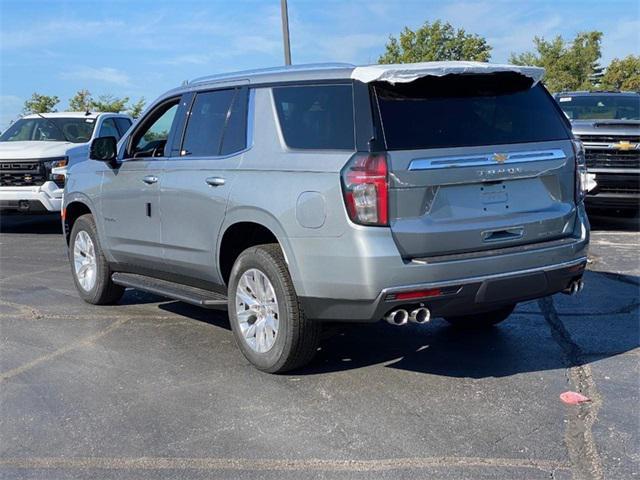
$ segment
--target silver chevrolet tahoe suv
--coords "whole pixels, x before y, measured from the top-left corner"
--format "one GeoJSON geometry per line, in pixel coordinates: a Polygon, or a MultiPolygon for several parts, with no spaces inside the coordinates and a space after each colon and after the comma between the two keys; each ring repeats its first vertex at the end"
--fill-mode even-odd
{"type": "Polygon", "coordinates": [[[441,62],[406,65],[355,66],[342,64],[311,65],[228,74],[198,79],[159,97],[119,142],[108,136],[92,141],[90,159],[69,169],[62,215],[74,280],[81,297],[90,304],[116,303],[128,286],[208,308],[226,308],[237,344],[248,360],[261,370],[280,373],[306,364],[317,350],[322,321],[375,322],[384,318],[391,324],[424,323],[437,316],[460,326],[493,325],[507,318],[517,303],[560,292],[575,293],[581,289],[590,230],[583,206],[584,152],[572,136],[567,119],[541,83],[542,69],[468,62],[441,62]]]}

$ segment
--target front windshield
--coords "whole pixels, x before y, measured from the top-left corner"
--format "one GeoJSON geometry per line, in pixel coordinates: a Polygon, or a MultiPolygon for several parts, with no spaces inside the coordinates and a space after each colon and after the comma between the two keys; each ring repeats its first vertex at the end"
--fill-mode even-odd
{"type": "Polygon", "coordinates": [[[7,129],[0,137],[0,142],[11,141],[69,141],[75,143],[84,143],[90,141],[95,124],[95,119],[91,118],[69,118],[57,117],[55,118],[25,118],[18,120],[7,129]]]}
{"type": "Polygon", "coordinates": [[[640,96],[632,95],[582,95],[576,96],[562,95],[558,97],[558,102],[560,106],[570,120],[640,120],[640,96]]]}

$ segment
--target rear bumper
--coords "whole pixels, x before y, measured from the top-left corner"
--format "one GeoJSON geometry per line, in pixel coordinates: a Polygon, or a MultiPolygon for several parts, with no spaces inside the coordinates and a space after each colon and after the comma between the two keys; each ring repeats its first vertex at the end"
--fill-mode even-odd
{"type": "Polygon", "coordinates": [[[307,315],[311,318],[335,321],[376,322],[393,308],[423,304],[429,307],[435,316],[457,315],[491,309],[499,306],[542,297],[562,291],[572,280],[580,277],[585,269],[589,237],[589,227],[584,208],[580,206],[574,232],[568,241],[527,246],[520,249],[511,249],[485,256],[471,256],[467,258],[439,259],[431,263],[424,261],[404,261],[398,253],[390,233],[384,240],[384,229],[373,230],[373,238],[365,238],[361,235],[349,241],[343,238],[332,247],[326,238],[321,258],[316,256],[317,245],[305,243],[308,247],[301,269],[295,277],[305,279],[302,289],[296,286],[307,315]],[[387,299],[389,293],[436,288],[455,286],[454,292],[440,297],[418,301],[396,301],[387,299]],[[345,249],[351,252],[351,257],[345,253],[345,249]]]}
{"type": "Polygon", "coordinates": [[[587,263],[587,258],[583,257],[572,261],[533,269],[443,282],[435,282],[384,289],[374,302],[364,302],[307,298],[302,301],[306,314],[311,318],[335,321],[347,321],[373,322],[380,319],[392,310],[399,308],[410,310],[419,307],[427,306],[433,316],[454,316],[493,310],[502,306],[555,294],[566,289],[571,282],[582,277],[587,263]],[[428,289],[448,289],[452,292],[435,298],[427,298],[420,300],[393,300],[396,293],[428,289]]]}
{"type": "Polygon", "coordinates": [[[60,211],[63,197],[63,189],[59,188],[53,181],[48,181],[40,186],[18,187],[0,187],[0,210],[5,211],[15,211],[24,213],[49,211],[54,212],[60,211]]]}

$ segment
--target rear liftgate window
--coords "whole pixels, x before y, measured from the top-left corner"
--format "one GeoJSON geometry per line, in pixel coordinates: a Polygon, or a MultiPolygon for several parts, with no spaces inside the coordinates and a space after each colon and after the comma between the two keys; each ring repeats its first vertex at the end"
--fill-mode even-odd
{"type": "Polygon", "coordinates": [[[406,150],[520,143],[567,139],[568,133],[561,117],[551,98],[540,84],[531,87],[531,80],[519,74],[511,73],[449,75],[441,77],[425,77],[409,83],[392,85],[384,82],[374,84],[388,150],[406,150]]]}
{"type": "Polygon", "coordinates": [[[353,96],[351,85],[316,85],[312,86],[277,87],[272,89],[280,123],[286,144],[289,148],[308,149],[352,150],[355,148],[354,131],[353,96]]]}

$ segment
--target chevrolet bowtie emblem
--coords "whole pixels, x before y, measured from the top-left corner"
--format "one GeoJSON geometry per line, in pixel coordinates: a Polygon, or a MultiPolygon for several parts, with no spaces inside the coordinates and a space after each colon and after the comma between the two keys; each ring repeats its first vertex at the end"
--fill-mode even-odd
{"type": "Polygon", "coordinates": [[[496,162],[501,164],[505,162],[508,158],[508,154],[495,153],[492,155],[492,159],[496,162]]]}
{"type": "Polygon", "coordinates": [[[617,143],[612,145],[613,148],[620,150],[626,151],[631,150],[637,148],[638,145],[630,142],[628,141],[621,141],[617,143]]]}

